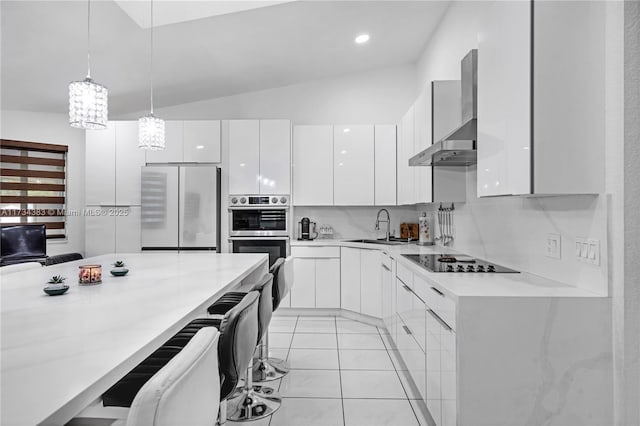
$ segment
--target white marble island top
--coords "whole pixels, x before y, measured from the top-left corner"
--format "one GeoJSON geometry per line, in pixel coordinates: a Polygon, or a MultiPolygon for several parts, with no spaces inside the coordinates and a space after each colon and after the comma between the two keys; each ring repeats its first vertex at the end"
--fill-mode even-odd
{"type": "Polygon", "coordinates": [[[1,423],[8,425],[37,424],[61,424],[75,415],[192,319],[203,316],[208,305],[253,272],[267,269],[267,254],[226,254],[185,252],[179,253],[144,253],[107,255],[21,272],[0,274],[1,307],[2,403],[1,423]],[[102,285],[78,286],[78,266],[83,264],[101,264],[103,268],[102,285]],[[64,275],[71,289],[62,296],[47,296],[43,291],[46,282],[53,275],[64,275]],[[108,273],[114,260],[124,260],[130,272],[126,277],[113,277],[108,273]]]}
{"type": "MultiPolygon", "coordinates": [[[[401,255],[406,254],[433,254],[440,253],[463,254],[453,249],[440,246],[420,246],[414,243],[410,244],[390,245],[353,242],[342,240],[317,239],[312,241],[292,241],[290,246],[339,246],[372,249],[377,249],[389,255],[406,267],[418,274],[445,293],[455,298],[463,297],[605,297],[605,296],[571,285],[524,272],[516,274],[506,273],[435,273],[427,270],[401,255]]],[[[488,261],[492,259],[482,259],[488,261]]]]}

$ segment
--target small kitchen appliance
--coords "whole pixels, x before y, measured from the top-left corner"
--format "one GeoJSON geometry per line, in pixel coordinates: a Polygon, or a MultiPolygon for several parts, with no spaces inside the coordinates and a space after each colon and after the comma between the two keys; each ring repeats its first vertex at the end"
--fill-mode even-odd
{"type": "Polygon", "coordinates": [[[403,254],[402,256],[409,259],[430,272],[459,273],[519,273],[519,271],[514,270],[482,260],[465,255],[459,254],[403,254]]]}
{"type": "Polygon", "coordinates": [[[419,218],[419,238],[418,245],[434,245],[434,241],[433,224],[434,222],[432,213],[423,212],[419,218]]]}
{"type": "Polygon", "coordinates": [[[318,233],[316,231],[316,223],[311,221],[308,217],[303,217],[299,223],[298,221],[298,240],[313,240],[318,237],[318,233]]]}

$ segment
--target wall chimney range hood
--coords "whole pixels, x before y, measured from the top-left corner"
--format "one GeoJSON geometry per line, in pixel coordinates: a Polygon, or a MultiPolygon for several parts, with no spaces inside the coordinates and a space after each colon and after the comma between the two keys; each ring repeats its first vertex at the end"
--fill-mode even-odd
{"type": "Polygon", "coordinates": [[[473,49],[461,60],[461,89],[462,125],[446,136],[429,147],[409,159],[409,166],[468,166],[477,162],[476,142],[477,132],[477,49],[473,49]]]}

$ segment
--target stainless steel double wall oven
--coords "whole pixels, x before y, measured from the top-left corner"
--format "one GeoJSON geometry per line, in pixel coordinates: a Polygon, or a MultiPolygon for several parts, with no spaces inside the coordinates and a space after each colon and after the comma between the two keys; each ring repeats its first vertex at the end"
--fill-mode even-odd
{"type": "Polygon", "coordinates": [[[229,200],[229,240],[232,253],[267,253],[269,257],[269,266],[273,264],[278,257],[286,257],[290,252],[290,222],[289,218],[290,206],[288,195],[230,195],[229,200]]]}

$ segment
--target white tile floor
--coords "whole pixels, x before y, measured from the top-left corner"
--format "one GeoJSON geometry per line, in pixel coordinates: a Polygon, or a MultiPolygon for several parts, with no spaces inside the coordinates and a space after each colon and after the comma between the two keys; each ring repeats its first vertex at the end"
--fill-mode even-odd
{"type": "MultiPolygon", "coordinates": [[[[386,330],[340,317],[326,316],[320,317],[302,316],[298,317],[274,316],[270,328],[270,356],[288,359],[291,369],[290,373],[281,380],[265,383],[278,390],[283,398],[282,406],[272,417],[244,424],[259,426],[378,426],[411,426],[426,425],[424,404],[416,395],[389,346],[386,330]]],[[[231,426],[239,423],[227,423],[231,426]]]]}

